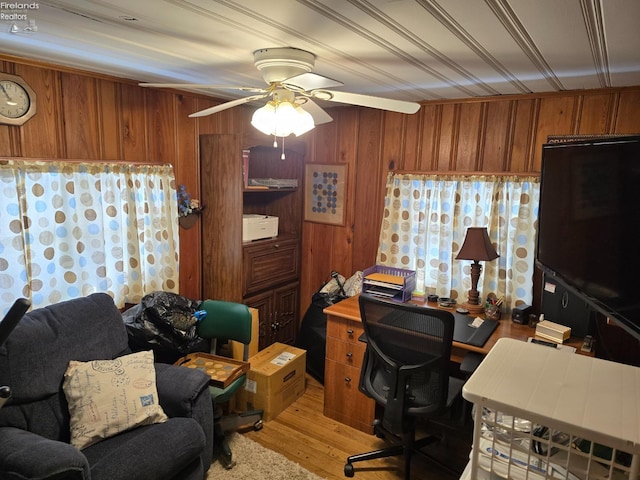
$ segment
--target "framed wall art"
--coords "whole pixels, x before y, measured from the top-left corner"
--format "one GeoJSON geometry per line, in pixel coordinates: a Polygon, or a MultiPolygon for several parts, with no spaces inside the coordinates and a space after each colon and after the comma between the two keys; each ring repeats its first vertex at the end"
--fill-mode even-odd
{"type": "Polygon", "coordinates": [[[305,181],[304,220],[306,221],[336,225],[345,225],[345,205],[347,164],[320,164],[308,163],[305,168],[305,181]]]}

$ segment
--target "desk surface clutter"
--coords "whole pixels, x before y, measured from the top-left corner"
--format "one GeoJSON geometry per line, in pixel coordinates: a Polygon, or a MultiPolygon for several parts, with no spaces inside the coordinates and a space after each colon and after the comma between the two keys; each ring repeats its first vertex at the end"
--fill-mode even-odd
{"type": "MultiPolygon", "coordinates": [[[[453,307],[444,309],[452,312],[456,320],[456,327],[454,331],[454,353],[451,359],[456,360],[456,349],[487,354],[500,338],[512,338],[526,342],[529,338],[535,336],[535,329],[525,325],[515,323],[507,319],[497,321],[485,319],[481,326],[477,328],[470,326],[475,317],[457,313],[453,307]]],[[[360,314],[357,295],[328,307],[323,311],[328,314],[360,322],[360,314]]],[[[563,344],[575,347],[579,353],[582,343],[582,339],[572,337],[563,344]]],[[[437,302],[425,302],[423,306],[431,308],[442,308],[437,302]]]]}

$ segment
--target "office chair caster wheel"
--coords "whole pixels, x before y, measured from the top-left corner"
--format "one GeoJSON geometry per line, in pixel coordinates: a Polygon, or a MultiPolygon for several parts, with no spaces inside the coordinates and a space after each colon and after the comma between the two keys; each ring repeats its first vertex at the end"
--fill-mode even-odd
{"type": "Polygon", "coordinates": [[[233,468],[236,464],[237,463],[233,460],[231,455],[226,455],[228,454],[223,453],[220,458],[220,462],[224,468],[224,469],[229,470],[233,468]]]}
{"type": "Polygon", "coordinates": [[[346,463],[344,467],[344,475],[347,477],[354,477],[355,472],[354,469],[353,464],[349,463],[346,463]]]}
{"type": "Polygon", "coordinates": [[[385,439],[386,437],[383,430],[381,428],[381,421],[377,419],[375,419],[373,425],[373,432],[376,437],[381,439],[385,439]]]}
{"type": "Polygon", "coordinates": [[[258,421],[254,423],[253,427],[254,431],[258,431],[262,429],[264,425],[263,422],[263,420],[258,420],[258,421]]]}

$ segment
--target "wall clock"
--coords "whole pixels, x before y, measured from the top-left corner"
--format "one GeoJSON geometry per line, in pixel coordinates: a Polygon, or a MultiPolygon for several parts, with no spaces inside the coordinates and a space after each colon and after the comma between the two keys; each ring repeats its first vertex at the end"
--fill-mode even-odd
{"type": "Polygon", "coordinates": [[[22,78],[18,76],[0,72],[0,124],[15,125],[22,125],[36,113],[36,95],[34,91],[22,78]]]}

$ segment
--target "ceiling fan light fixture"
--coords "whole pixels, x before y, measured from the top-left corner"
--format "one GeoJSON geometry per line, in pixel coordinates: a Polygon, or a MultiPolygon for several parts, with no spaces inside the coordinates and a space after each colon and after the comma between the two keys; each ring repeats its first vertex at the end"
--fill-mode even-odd
{"type": "Polygon", "coordinates": [[[311,115],[300,107],[288,101],[270,101],[255,111],[252,117],[251,124],[264,134],[279,137],[286,137],[293,133],[297,136],[301,135],[314,128],[315,124],[311,115]]]}

